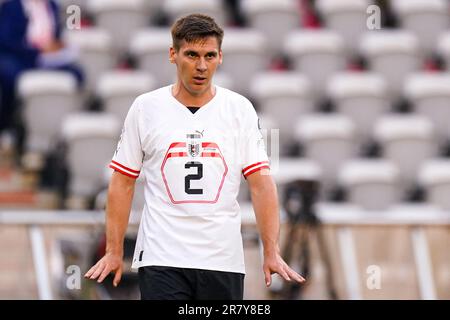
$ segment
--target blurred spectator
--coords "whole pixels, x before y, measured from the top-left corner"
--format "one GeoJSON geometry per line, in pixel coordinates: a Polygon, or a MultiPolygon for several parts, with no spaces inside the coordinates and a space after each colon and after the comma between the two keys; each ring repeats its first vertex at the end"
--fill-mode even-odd
{"type": "Polygon", "coordinates": [[[65,47],[60,38],[61,30],[59,23],[59,10],[57,4],[54,0],[10,0],[0,3],[0,90],[1,94],[0,115],[0,132],[11,126],[12,117],[15,111],[15,89],[19,75],[26,70],[37,68],[62,70],[70,72],[75,76],[80,85],[83,79],[82,71],[74,64],[76,56],[74,51],[65,47]]]}

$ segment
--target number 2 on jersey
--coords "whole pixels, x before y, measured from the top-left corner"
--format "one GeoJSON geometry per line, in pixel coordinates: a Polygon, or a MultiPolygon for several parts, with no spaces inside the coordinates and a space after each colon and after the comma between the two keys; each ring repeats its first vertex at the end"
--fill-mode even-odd
{"type": "Polygon", "coordinates": [[[191,180],[200,180],[203,176],[203,164],[199,162],[195,161],[190,161],[185,164],[185,168],[187,169],[194,168],[192,167],[197,168],[197,173],[195,174],[190,174],[185,176],[185,192],[188,194],[203,194],[203,189],[194,189],[190,187],[191,180]]]}

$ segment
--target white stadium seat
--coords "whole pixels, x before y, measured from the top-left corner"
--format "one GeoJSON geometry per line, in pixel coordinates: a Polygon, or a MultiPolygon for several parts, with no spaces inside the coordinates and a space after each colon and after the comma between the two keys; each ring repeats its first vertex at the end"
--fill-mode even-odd
{"type": "Polygon", "coordinates": [[[320,165],[323,175],[324,189],[326,192],[334,187],[338,170],[343,163],[355,156],[356,150],[354,142],[355,138],[355,131],[354,126],[350,119],[342,115],[338,114],[326,113],[328,114],[311,114],[300,119],[297,124],[295,132],[296,136],[299,141],[305,148],[305,156],[320,165]]]}
{"type": "Polygon", "coordinates": [[[434,130],[432,122],[425,117],[414,114],[391,114],[380,118],[376,123],[374,129],[374,137],[382,146],[384,157],[396,164],[400,171],[402,187],[406,189],[411,187],[415,181],[416,173],[422,162],[436,155],[437,153],[437,147],[435,139],[434,130]]]}
{"type": "Polygon", "coordinates": [[[294,182],[298,180],[303,180],[316,181],[320,182],[322,178],[322,171],[319,165],[315,162],[310,159],[304,158],[281,157],[277,161],[271,160],[271,168],[270,170],[274,180],[277,185],[279,199],[283,199],[283,195],[285,191],[285,186],[289,183],[294,182]]]}
{"type": "Polygon", "coordinates": [[[346,66],[346,60],[344,56],[344,42],[341,36],[334,31],[326,30],[303,30],[290,33],[284,40],[284,51],[292,60],[294,69],[307,76],[312,82],[314,91],[316,96],[322,95],[324,91],[326,82],[330,76],[336,72],[343,70],[346,66]]]}
{"type": "Polygon", "coordinates": [[[428,202],[437,206],[445,210],[450,210],[450,159],[442,159],[434,158],[423,163],[418,172],[417,179],[418,177],[418,183],[425,188],[428,202]]]}
{"type": "Polygon", "coordinates": [[[402,198],[402,193],[399,187],[399,169],[392,163],[382,159],[354,159],[345,163],[342,167],[339,173],[339,184],[343,186],[347,192],[347,200],[367,210],[384,210],[388,209],[393,205],[400,202],[402,198]]]}
{"type": "Polygon", "coordinates": [[[130,107],[136,97],[151,90],[156,89],[156,80],[148,73],[136,71],[112,71],[102,75],[97,86],[97,94],[102,100],[105,111],[110,113],[116,115],[120,123],[124,121],[130,107]]]}
{"type": "Polygon", "coordinates": [[[163,11],[163,7],[165,0],[145,0],[145,2],[147,9],[149,13],[152,18],[156,18],[156,15],[161,14],[163,11]]]}
{"type": "Polygon", "coordinates": [[[68,152],[66,157],[68,166],[70,173],[70,181],[69,190],[70,194],[83,197],[87,197],[94,196],[104,184],[104,170],[106,166],[110,161],[114,153],[120,132],[121,124],[114,115],[104,113],[84,112],[82,113],[72,114],[65,119],[62,125],[62,135],[67,145],[68,152]]]}
{"type": "Polygon", "coordinates": [[[435,47],[438,35],[447,30],[450,26],[449,6],[447,0],[391,0],[390,2],[392,10],[399,19],[400,25],[403,29],[411,31],[418,37],[421,49],[424,54],[432,54],[435,47]]]}
{"type": "Polygon", "coordinates": [[[368,0],[316,0],[316,7],[318,11],[323,18],[326,27],[339,33],[345,41],[346,45],[346,49],[349,56],[356,53],[357,45],[359,42],[361,34],[367,31],[367,15],[366,11],[370,3],[368,0]]]}
{"type": "Polygon", "coordinates": [[[275,1],[271,0],[243,0],[241,4],[243,12],[247,17],[249,21],[249,26],[262,32],[267,36],[268,45],[272,55],[278,54],[282,52],[283,37],[280,35],[284,35],[300,27],[300,17],[298,4],[296,0],[279,0],[275,1]]]}
{"type": "Polygon", "coordinates": [[[125,1],[121,0],[91,0],[88,2],[90,11],[94,14],[96,25],[101,28],[109,31],[113,38],[113,46],[119,54],[124,54],[128,48],[129,40],[136,31],[143,28],[149,23],[149,19],[146,8],[145,0],[129,0],[125,1]]]}
{"type": "Polygon", "coordinates": [[[86,79],[85,84],[85,88],[89,91],[94,89],[98,80],[102,73],[113,68],[117,62],[117,58],[112,53],[112,38],[109,32],[105,30],[97,28],[83,28],[80,30],[68,30],[64,33],[64,37],[68,44],[78,49],[79,53],[79,63],[83,70],[86,79]]]}
{"type": "Polygon", "coordinates": [[[281,185],[289,183],[298,180],[315,180],[320,181],[322,172],[319,165],[315,162],[309,159],[305,158],[301,158],[281,157],[277,163],[272,160],[271,163],[271,173],[276,183],[281,185]]]}
{"type": "Polygon", "coordinates": [[[133,37],[130,43],[130,51],[137,59],[137,63],[140,70],[151,73],[156,76],[157,84],[159,86],[164,86],[172,83],[173,78],[176,74],[176,70],[175,66],[169,62],[169,49],[172,45],[172,40],[170,30],[169,28],[148,28],[138,31],[133,37]]]}
{"type": "Polygon", "coordinates": [[[234,90],[235,85],[232,77],[225,73],[226,72],[217,71],[214,76],[213,81],[214,84],[224,88],[226,88],[230,90],[234,90]]]}
{"type": "Polygon", "coordinates": [[[450,126],[450,73],[418,73],[412,75],[406,79],[404,87],[404,95],[412,104],[416,112],[425,116],[433,122],[436,132],[439,137],[441,143],[446,142],[448,135],[448,129],[450,126]]]}
{"type": "Polygon", "coordinates": [[[268,65],[268,56],[266,50],[267,41],[263,34],[256,30],[245,28],[234,28],[225,30],[226,37],[224,37],[222,47],[224,55],[223,62],[219,69],[232,77],[235,84],[235,90],[240,93],[244,94],[248,94],[249,89],[252,77],[257,73],[265,70],[268,65]]]}
{"type": "Polygon", "coordinates": [[[421,68],[421,62],[418,51],[419,49],[419,43],[416,37],[410,32],[399,30],[383,30],[379,31],[372,31],[365,34],[362,38],[360,44],[360,50],[363,56],[367,59],[370,70],[378,73],[386,79],[389,90],[389,96],[392,101],[396,101],[400,96],[404,80],[407,75],[421,68]]]}
{"type": "Polygon", "coordinates": [[[18,93],[24,102],[23,115],[27,133],[26,144],[26,150],[30,152],[42,153],[43,154],[49,152],[57,143],[59,136],[59,131],[61,123],[64,117],[70,113],[80,110],[82,105],[78,95],[76,79],[71,74],[60,71],[41,71],[36,70],[29,71],[21,75],[18,85],[18,93]]]}
{"type": "Polygon", "coordinates": [[[311,86],[309,80],[305,77],[298,73],[292,72],[267,72],[258,74],[252,80],[250,89],[251,95],[257,101],[258,109],[261,115],[268,116],[276,122],[280,131],[280,135],[281,149],[294,141],[293,131],[297,120],[300,116],[313,112],[314,106],[313,98],[311,95],[311,86]]]}
{"type": "Polygon", "coordinates": [[[383,78],[377,74],[370,72],[341,72],[333,76],[328,83],[327,88],[327,95],[332,101],[336,108],[336,111],[343,114],[351,119],[355,125],[357,136],[357,142],[361,145],[368,142],[372,133],[373,125],[376,119],[390,110],[390,103],[386,97],[387,87],[383,78]]]}
{"type": "Polygon", "coordinates": [[[179,18],[193,13],[199,13],[208,15],[214,18],[217,23],[222,27],[226,25],[226,18],[224,9],[221,0],[185,0],[181,1],[177,0],[166,0],[163,4],[163,9],[167,15],[168,14],[170,23],[172,23],[179,18]]]}

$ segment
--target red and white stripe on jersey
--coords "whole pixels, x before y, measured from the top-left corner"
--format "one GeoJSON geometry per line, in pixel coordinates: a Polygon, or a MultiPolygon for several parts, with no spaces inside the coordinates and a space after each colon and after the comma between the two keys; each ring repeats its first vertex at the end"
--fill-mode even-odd
{"type": "MultiPolygon", "coordinates": [[[[186,143],[184,142],[175,142],[170,145],[167,153],[166,158],[177,157],[188,157],[188,155],[186,151],[186,143]]],[[[202,142],[202,151],[203,151],[200,155],[200,157],[222,157],[220,151],[220,150],[217,144],[213,142],[202,142]]]]}
{"type": "Polygon", "coordinates": [[[134,170],[127,167],[113,160],[110,162],[109,167],[123,174],[132,178],[137,179],[139,175],[140,171],[134,170]]]}
{"type": "Polygon", "coordinates": [[[248,166],[243,169],[242,172],[245,178],[246,178],[253,173],[263,169],[269,169],[269,162],[267,161],[261,161],[263,162],[258,162],[248,166]]]}

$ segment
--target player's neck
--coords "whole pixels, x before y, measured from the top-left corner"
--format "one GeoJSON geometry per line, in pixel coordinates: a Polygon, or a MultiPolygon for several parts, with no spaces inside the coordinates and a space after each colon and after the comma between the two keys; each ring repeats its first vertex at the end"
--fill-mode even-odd
{"type": "Polygon", "coordinates": [[[211,85],[208,89],[201,93],[197,95],[190,92],[181,84],[177,82],[172,88],[172,95],[181,103],[186,106],[202,107],[206,104],[211,100],[212,100],[216,93],[215,87],[211,85]]]}

